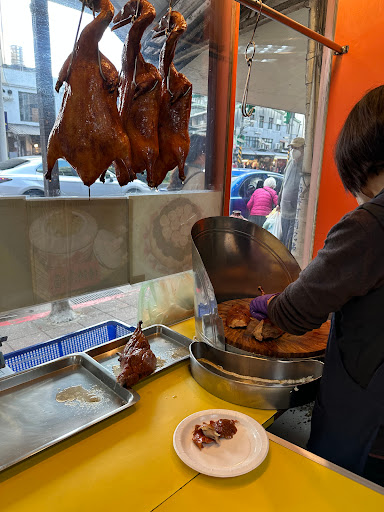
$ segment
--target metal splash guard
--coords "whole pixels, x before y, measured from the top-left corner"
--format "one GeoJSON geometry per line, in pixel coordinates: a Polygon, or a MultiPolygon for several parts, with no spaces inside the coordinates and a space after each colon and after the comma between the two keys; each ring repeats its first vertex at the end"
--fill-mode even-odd
{"type": "Polygon", "coordinates": [[[217,304],[231,299],[251,297],[258,295],[258,286],[262,286],[266,293],[281,292],[292,282],[296,280],[300,272],[300,268],[294,257],[278,239],[264,229],[251,222],[231,217],[220,217],[204,218],[195,223],[191,230],[192,242],[192,261],[195,278],[195,308],[196,338],[222,350],[226,349],[223,323],[218,313],[217,304]]]}

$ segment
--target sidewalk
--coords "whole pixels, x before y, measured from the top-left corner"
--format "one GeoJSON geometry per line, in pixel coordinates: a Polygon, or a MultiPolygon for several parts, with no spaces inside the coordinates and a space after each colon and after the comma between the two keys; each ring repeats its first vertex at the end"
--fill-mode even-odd
{"type": "Polygon", "coordinates": [[[71,299],[70,303],[75,313],[75,320],[58,325],[51,322],[48,318],[50,311],[50,303],[31,307],[6,314],[0,316],[0,337],[7,336],[7,340],[0,349],[4,354],[59,337],[105,321],[115,319],[130,325],[137,325],[137,308],[140,285],[134,286],[127,285],[116,288],[110,291],[91,294],[71,299]],[[109,296],[101,296],[109,293],[109,296]]]}

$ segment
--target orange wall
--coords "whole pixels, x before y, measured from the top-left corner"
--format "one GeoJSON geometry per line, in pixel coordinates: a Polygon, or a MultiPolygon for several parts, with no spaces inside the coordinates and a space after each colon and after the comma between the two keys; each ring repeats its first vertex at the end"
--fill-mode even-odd
{"type": "Polygon", "coordinates": [[[344,214],[357,206],[355,199],[344,191],[333,158],[334,148],[338,134],[349,112],[355,103],[370,89],[384,83],[384,2],[380,0],[339,0],[337,13],[336,30],[334,40],[341,45],[349,44],[349,54],[333,57],[333,61],[324,150],[315,233],[314,248],[314,256],[322,246],[329,230],[344,214]]]}

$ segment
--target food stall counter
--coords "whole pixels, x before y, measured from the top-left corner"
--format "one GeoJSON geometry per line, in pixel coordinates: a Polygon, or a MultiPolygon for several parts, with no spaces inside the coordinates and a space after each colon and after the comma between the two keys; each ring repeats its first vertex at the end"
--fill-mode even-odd
{"type": "Polygon", "coordinates": [[[305,450],[296,447],[268,433],[270,439],[269,452],[263,463],[251,472],[235,478],[216,478],[200,474],[158,507],[157,512],[197,511],[204,504],[204,510],[235,511],[233,510],[272,512],[280,510],[300,512],[309,512],[339,511],[360,512],[364,510],[381,510],[384,502],[383,489],[319,458],[317,464],[314,456],[305,450]]]}
{"type": "MultiPolygon", "coordinates": [[[[195,510],[204,504],[204,508],[216,507],[221,510],[252,509],[254,502],[260,510],[276,510],[279,505],[297,510],[308,508],[308,501],[314,507],[312,495],[318,498],[328,511],[336,502],[340,510],[343,504],[350,510],[375,509],[382,498],[379,494],[272,441],[266,460],[250,473],[234,478],[212,478],[200,474],[183,463],[174,451],[172,439],[175,428],[186,417],[198,411],[210,409],[229,409],[246,414],[265,426],[272,422],[276,411],[251,409],[228,403],[208,393],[192,378],[187,361],[183,361],[145,380],[134,387],[142,398],[134,406],[0,473],[1,512],[40,511],[101,511],[127,508],[136,512],[157,510],[195,510]]],[[[194,319],[175,325],[175,330],[192,338],[194,334],[194,319]]]]}
{"type": "MultiPolygon", "coordinates": [[[[27,510],[31,512],[49,510],[62,511],[119,509],[125,505],[136,512],[152,510],[198,474],[180,461],[174,451],[172,443],[173,432],[180,421],[196,411],[215,408],[220,409],[232,409],[232,405],[211,395],[197,384],[190,374],[187,360],[153,376],[134,387],[141,397],[138,403],[126,410],[0,473],[1,511],[6,512],[27,510]]],[[[276,411],[266,411],[237,407],[235,408],[251,416],[262,424],[268,423],[276,411]]],[[[192,339],[194,334],[194,320],[190,319],[175,328],[192,339]]]]}

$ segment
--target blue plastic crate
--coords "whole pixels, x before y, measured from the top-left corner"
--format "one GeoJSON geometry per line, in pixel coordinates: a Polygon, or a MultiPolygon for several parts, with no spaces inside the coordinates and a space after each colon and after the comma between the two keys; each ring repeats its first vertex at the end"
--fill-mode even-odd
{"type": "Polygon", "coordinates": [[[132,333],[136,328],[115,320],[111,320],[97,324],[52,340],[12,352],[4,355],[5,362],[14,372],[18,372],[75,352],[81,352],[93,347],[132,333]]]}

